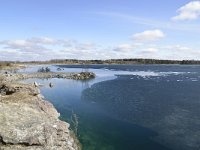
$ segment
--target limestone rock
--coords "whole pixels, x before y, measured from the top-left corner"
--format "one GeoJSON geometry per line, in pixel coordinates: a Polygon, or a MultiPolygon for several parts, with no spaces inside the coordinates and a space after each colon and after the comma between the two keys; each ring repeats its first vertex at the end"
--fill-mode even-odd
{"type": "Polygon", "coordinates": [[[58,119],[59,114],[53,106],[52,104],[44,100],[40,94],[38,89],[32,85],[21,84],[17,83],[16,84],[12,83],[13,84],[6,84],[0,85],[0,94],[1,94],[0,107],[0,150],[79,150],[80,148],[77,143],[77,140],[73,137],[69,128],[69,124],[58,119]]]}

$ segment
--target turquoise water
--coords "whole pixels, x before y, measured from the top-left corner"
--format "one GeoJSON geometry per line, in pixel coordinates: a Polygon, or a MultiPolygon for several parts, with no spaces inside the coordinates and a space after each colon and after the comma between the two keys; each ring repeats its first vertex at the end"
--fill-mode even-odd
{"type": "MultiPolygon", "coordinates": [[[[152,65],[89,65],[90,71],[97,73],[97,78],[89,81],[79,81],[64,79],[36,80],[43,85],[40,92],[54,105],[61,115],[61,119],[71,123],[71,128],[74,129],[71,117],[75,114],[78,118],[78,130],[77,135],[82,145],[84,150],[198,150],[200,143],[200,94],[200,66],[160,65],[162,66],[152,65]],[[50,82],[54,84],[53,88],[47,87],[50,82]]],[[[67,65],[62,67],[67,71],[77,72],[82,70],[81,66],[67,65]]],[[[33,72],[38,69],[29,67],[28,72],[33,72]]],[[[51,69],[55,71],[58,66],[51,66],[51,69]]],[[[37,79],[31,79],[26,82],[32,82],[37,79]]],[[[22,71],[26,72],[27,70],[22,71]]]]}

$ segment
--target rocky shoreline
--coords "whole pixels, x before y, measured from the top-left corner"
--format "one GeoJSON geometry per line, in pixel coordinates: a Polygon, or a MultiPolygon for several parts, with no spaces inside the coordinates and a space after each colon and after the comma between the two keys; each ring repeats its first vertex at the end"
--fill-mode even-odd
{"type": "Polygon", "coordinates": [[[32,78],[64,78],[80,80],[87,79],[96,76],[92,73],[85,74],[81,73],[77,74],[73,73],[44,73],[22,74],[7,74],[3,73],[5,74],[0,74],[0,126],[0,150],[80,150],[81,147],[76,137],[73,132],[69,130],[69,124],[58,119],[60,115],[56,110],[53,105],[44,99],[39,90],[36,86],[30,84],[26,84],[20,83],[15,80],[18,80],[32,78]]]}
{"type": "Polygon", "coordinates": [[[95,74],[91,72],[86,72],[74,73],[58,72],[53,72],[43,73],[37,72],[37,73],[21,74],[16,73],[12,74],[6,74],[8,73],[1,74],[1,77],[7,78],[4,80],[9,81],[13,81],[26,79],[33,78],[43,78],[41,79],[56,78],[70,79],[79,80],[86,80],[90,79],[95,78],[95,74]]]}

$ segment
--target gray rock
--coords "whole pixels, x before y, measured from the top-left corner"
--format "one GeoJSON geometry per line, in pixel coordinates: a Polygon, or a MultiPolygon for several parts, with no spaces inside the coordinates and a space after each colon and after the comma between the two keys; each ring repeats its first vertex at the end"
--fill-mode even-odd
{"type": "Polygon", "coordinates": [[[6,89],[6,91],[13,91],[13,93],[9,95],[6,95],[2,98],[1,96],[0,107],[0,150],[79,150],[80,148],[76,139],[72,135],[69,129],[69,124],[58,119],[59,115],[60,115],[53,106],[52,104],[47,101],[43,100],[42,96],[39,94],[39,90],[33,86],[29,85],[21,84],[16,84],[12,83],[11,85],[4,85],[2,89],[6,89]]]}

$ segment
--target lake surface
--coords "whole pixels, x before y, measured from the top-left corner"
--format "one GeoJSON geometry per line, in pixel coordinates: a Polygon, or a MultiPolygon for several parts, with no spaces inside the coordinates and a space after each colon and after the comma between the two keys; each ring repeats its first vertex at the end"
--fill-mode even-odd
{"type": "MultiPolygon", "coordinates": [[[[78,128],[77,135],[83,147],[83,150],[199,150],[200,146],[200,66],[180,65],[88,65],[89,71],[96,72],[97,78],[87,81],[80,81],[64,79],[51,79],[49,80],[31,79],[25,81],[30,82],[36,81],[44,86],[41,87],[41,92],[56,108],[61,115],[61,119],[71,123],[71,128],[74,129],[74,125],[72,121],[75,114],[78,118],[78,128]],[[47,87],[50,82],[54,84],[53,88],[47,87]]],[[[59,65],[67,72],[79,72],[83,70],[81,65],[59,65]]],[[[39,66],[33,66],[26,69],[19,70],[21,72],[36,72],[39,66]]],[[[54,72],[59,66],[49,66],[54,72]]]]}

